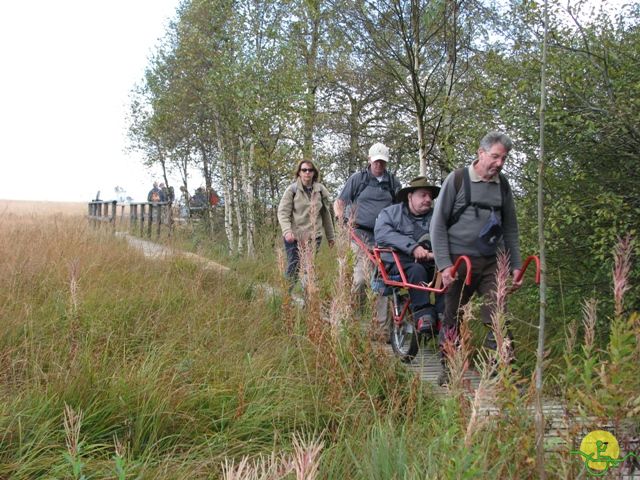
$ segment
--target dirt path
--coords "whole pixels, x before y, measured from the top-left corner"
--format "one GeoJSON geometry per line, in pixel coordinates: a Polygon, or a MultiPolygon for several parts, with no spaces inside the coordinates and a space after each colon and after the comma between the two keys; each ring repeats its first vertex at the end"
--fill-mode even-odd
{"type": "Polygon", "coordinates": [[[217,271],[223,273],[227,273],[230,271],[229,267],[222,265],[211,260],[193,253],[174,249],[151,241],[139,238],[124,232],[117,232],[117,235],[125,238],[131,246],[143,252],[146,257],[155,259],[162,258],[167,258],[173,256],[180,256],[188,259],[198,264],[205,269],[217,271]]]}

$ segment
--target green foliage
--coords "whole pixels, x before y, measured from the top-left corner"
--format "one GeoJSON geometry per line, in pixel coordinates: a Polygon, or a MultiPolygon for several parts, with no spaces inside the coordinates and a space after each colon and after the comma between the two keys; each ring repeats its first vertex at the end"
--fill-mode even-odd
{"type": "Polygon", "coordinates": [[[640,411],[640,384],[635,367],[640,356],[640,346],[637,341],[640,336],[640,315],[635,312],[626,319],[613,319],[610,324],[609,341],[605,349],[595,351],[585,345],[581,345],[579,353],[569,352],[565,354],[566,372],[563,376],[568,399],[573,407],[577,408],[584,415],[613,420],[616,424],[623,420],[636,418],[640,411]]]}

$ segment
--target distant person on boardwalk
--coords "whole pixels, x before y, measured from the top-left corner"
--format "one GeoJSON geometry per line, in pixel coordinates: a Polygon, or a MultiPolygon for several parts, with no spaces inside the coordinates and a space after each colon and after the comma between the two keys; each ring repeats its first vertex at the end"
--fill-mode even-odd
{"type": "Polygon", "coordinates": [[[153,188],[149,191],[147,199],[148,202],[157,203],[166,201],[166,197],[164,193],[159,187],[157,182],[153,182],[153,188]]]}
{"type": "Polygon", "coordinates": [[[278,207],[278,220],[282,231],[285,250],[287,257],[286,277],[292,289],[298,277],[300,258],[300,248],[305,244],[315,243],[316,250],[320,245],[323,235],[323,231],[330,246],[333,246],[335,239],[329,192],[319,181],[320,173],[312,161],[300,161],[296,168],[294,182],[286,188],[278,207]]]}
{"type": "Polygon", "coordinates": [[[198,187],[195,191],[193,195],[190,200],[192,207],[199,208],[203,208],[207,207],[207,199],[206,194],[203,187],[198,187]]]}
{"type": "MultiPolygon", "coordinates": [[[[394,203],[401,184],[394,175],[387,171],[387,165],[389,161],[389,150],[383,143],[376,143],[369,148],[368,163],[367,168],[350,176],[334,204],[334,210],[339,221],[349,222],[353,223],[354,233],[369,247],[374,247],[374,228],[377,216],[382,209],[394,203]]],[[[355,295],[357,304],[363,306],[366,295],[365,289],[369,282],[368,272],[375,268],[370,262],[366,254],[353,240],[351,246],[356,258],[353,277],[352,291],[355,295]]],[[[375,314],[378,325],[382,331],[386,330],[388,311],[388,298],[378,295],[375,304],[375,314]]]]}
{"type": "Polygon", "coordinates": [[[209,196],[209,205],[213,207],[217,206],[220,202],[220,198],[217,193],[212,187],[209,196]]]}
{"type": "MultiPolygon", "coordinates": [[[[513,194],[507,179],[501,172],[513,143],[508,136],[499,132],[491,132],[481,140],[476,159],[470,165],[451,172],[444,181],[435,207],[430,230],[437,268],[442,272],[443,285],[450,287],[445,295],[445,309],[443,327],[440,332],[439,341],[441,348],[443,369],[439,379],[441,385],[448,383],[448,370],[442,347],[446,338],[455,338],[462,306],[468,303],[475,292],[484,297],[484,303],[481,308],[482,322],[490,328],[485,340],[485,347],[496,350],[496,342],[491,325],[491,319],[495,306],[495,275],[497,267],[497,252],[502,249],[507,253],[514,278],[519,276],[522,264],[519,247],[518,228],[513,194]],[[471,286],[464,286],[466,267],[461,268],[455,278],[450,272],[456,259],[462,255],[468,256],[471,261],[471,286]]],[[[513,288],[520,288],[522,279],[513,283],[513,288]]]]}
{"type": "Polygon", "coordinates": [[[175,195],[173,186],[166,187],[164,183],[160,183],[159,187],[162,192],[163,192],[165,197],[165,201],[172,203],[173,203],[175,199],[175,195]]]}
{"type": "MultiPolygon", "coordinates": [[[[440,188],[429,184],[427,178],[421,176],[413,179],[408,186],[400,190],[397,195],[398,203],[385,208],[378,215],[375,225],[375,240],[378,246],[392,248],[397,252],[400,262],[409,282],[417,285],[430,283],[434,277],[435,267],[429,232],[433,202],[438,195],[440,188]]],[[[434,335],[438,332],[438,322],[444,310],[444,304],[442,295],[435,295],[432,303],[432,293],[416,289],[409,289],[409,292],[415,325],[419,333],[434,335]]],[[[389,273],[396,276],[400,273],[391,253],[384,252],[381,257],[389,273]]]]}

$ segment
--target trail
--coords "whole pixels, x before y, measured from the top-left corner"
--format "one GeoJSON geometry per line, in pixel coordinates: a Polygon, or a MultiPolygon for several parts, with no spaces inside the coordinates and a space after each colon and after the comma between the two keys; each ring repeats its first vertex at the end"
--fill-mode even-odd
{"type": "Polygon", "coordinates": [[[147,240],[131,235],[125,232],[117,232],[116,235],[124,237],[131,246],[141,251],[147,258],[158,259],[168,258],[174,256],[179,256],[190,260],[199,265],[204,269],[226,273],[230,272],[230,268],[199,255],[193,253],[175,249],[147,240]]]}

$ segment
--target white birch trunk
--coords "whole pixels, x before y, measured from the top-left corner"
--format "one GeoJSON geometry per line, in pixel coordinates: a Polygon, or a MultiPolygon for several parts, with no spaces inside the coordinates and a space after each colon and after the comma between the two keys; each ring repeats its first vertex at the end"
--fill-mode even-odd
{"type": "Polygon", "coordinates": [[[225,202],[224,209],[224,218],[225,232],[227,237],[229,254],[233,255],[237,252],[234,251],[235,247],[235,239],[233,219],[233,211],[232,207],[233,203],[232,192],[232,173],[228,161],[224,161],[224,170],[225,174],[223,180],[223,186],[225,202]]]}
{"type": "MultiPolygon", "coordinates": [[[[236,166],[233,177],[232,187],[233,205],[236,219],[237,243],[235,250],[238,253],[243,251],[245,238],[244,234],[241,208],[242,210],[242,194],[239,183],[239,171],[241,169],[236,166]]],[[[236,165],[237,163],[237,157],[236,159],[236,165]]]]}
{"type": "Polygon", "coordinates": [[[231,179],[233,175],[232,169],[224,150],[222,139],[222,131],[220,125],[219,118],[215,115],[214,122],[216,132],[217,144],[221,157],[222,187],[225,201],[224,206],[224,226],[228,244],[228,248],[229,254],[234,255],[235,239],[233,224],[232,207],[233,202],[231,192],[231,179]]]}
{"type": "Polygon", "coordinates": [[[249,158],[244,163],[244,168],[243,183],[245,187],[246,209],[246,225],[247,255],[250,257],[254,255],[254,237],[255,227],[254,196],[253,184],[252,180],[253,176],[253,167],[255,151],[255,145],[252,141],[249,147],[249,158]]]}

